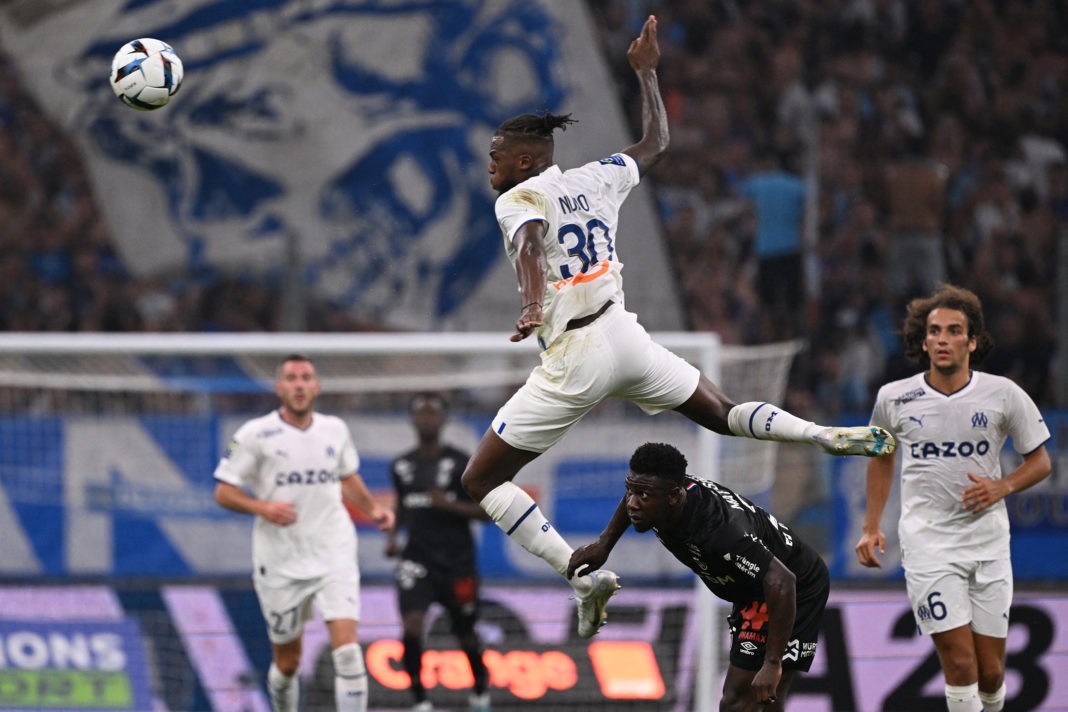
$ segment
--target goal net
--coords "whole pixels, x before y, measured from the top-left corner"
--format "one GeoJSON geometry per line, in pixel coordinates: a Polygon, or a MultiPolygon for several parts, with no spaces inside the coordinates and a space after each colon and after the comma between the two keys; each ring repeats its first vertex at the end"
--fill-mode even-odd
{"type": "MultiPolygon", "coordinates": [[[[273,376],[281,357],[298,352],[314,359],[324,388],[316,408],[347,420],[361,456],[361,473],[376,496],[390,502],[389,462],[415,444],[406,409],[413,392],[443,391],[452,403],[445,439],[470,452],[498,408],[537,364],[537,350],[496,333],[434,334],[0,334],[0,598],[32,592],[19,607],[0,606],[0,646],[18,632],[34,640],[80,640],[105,625],[123,640],[125,620],[135,621],[128,660],[143,663],[122,688],[162,709],[261,709],[266,637],[248,580],[250,520],[220,509],[212,500],[212,472],[232,433],[246,419],[274,408],[273,376]],[[114,616],[97,621],[101,607],[53,606],[83,585],[94,592],[71,600],[114,600],[114,616]]],[[[592,643],[575,638],[573,604],[557,575],[490,526],[479,528],[479,561],[485,583],[482,623],[495,708],[689,709],[713,704],[726,638],[709,594],[649,536],[624,536],[609,562],[627,585],[613,601],[609,625],[592,643]]],[[[532,493],[564,537],[577,546],[596,537],[620,498],[627,459],[635,447],[645,441],[672,442],[687,455],[693,473],[718,480],[760,502],[774,480],[776,444],[709,434],[675,413],[649,418],[627,402],[609,400],[597,407],[561,443],[526,467],[516,482],[532,493]]],[[[390,579],[396,562],[385,557],[383,536],[356,516],[364,587],[361,633],[372,681],[372,709],[410,707],[399,654],[400,628],[390,579]]],[[[751,347],[724,346],[710,334],[660,333],[653,338],[699,367],[735,400],[781,400],[797,342],[751,347]]],[[[438,705],[463,702],[467,683],[445,620],[433,617],[423,680],[438,705]]],[[[332,676],[322,676],[322,626],[309,626],[305,645],[306,709],[314,709],[318,687],[329,688],[332,676]]],[[[76,667],[41,642],[52,657],[34,664],[69,675],[76,667]]],[[[104,682],[66,681],[58,690],[105,690],[104,682]]],[[[12,669],[11,650],[0,647],[12,669]]]]}

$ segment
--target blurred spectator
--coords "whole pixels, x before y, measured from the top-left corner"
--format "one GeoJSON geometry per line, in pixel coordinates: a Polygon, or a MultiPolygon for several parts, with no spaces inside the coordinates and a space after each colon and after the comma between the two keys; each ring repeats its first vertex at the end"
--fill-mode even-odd
{"type": "Polygon", "coordinates": [[[758,156],[754,172],[740,185],[740,194],[752,202],[756,217],[755,251],[757,259],[757,282],[764,313],[770,321],[769,333],[787,339],[796,337],[801,332],[801,320],[804,315],[803,252],[802,238],[805,214],[805,185],[802,179],[782,166],[778,157],[770,151],[764,150],[758,156]]]}
{"type": "Polygon", "coordinates": [[[892,305],[902,303],[911,295],[932,293],[948,277],[943,252],[943,215],[945,208],[945,188],[949,169],[928,158],[920,148],[918,138],[904,138],[894,143],[884,170],[882,192],[888,230],[886,241],[885,261],[887,297],[892,305]]]}

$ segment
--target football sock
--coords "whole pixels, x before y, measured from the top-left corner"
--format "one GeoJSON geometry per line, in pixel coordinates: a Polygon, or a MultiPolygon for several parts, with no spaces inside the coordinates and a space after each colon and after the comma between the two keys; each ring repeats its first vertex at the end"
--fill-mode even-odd
{"type": "Polygon", "coordinates": [[[810,421],[803,420],[775,405],[764,402],[745,402],[734,406],[729,412],[727,418],[729,430],[733,435],[761,440],[770,440],[788,442],[810,443],[813,436],[823,428],[810,421]]]}
{"type": "Polygon", "coordinates": [[[299,675],[285,676],[272,661],[269,668],[267,678],[268,682],[267,687],[269,697],[274,712],[296,712],[298,706],[299,692],[299,675]]]}
{"type": "Polygon", "coordinates": [[[474,679],[473,689],[476,694],[480,695],[486,691],[488,686],[488,670],[482,658],[482,652],[479,646],[472,648],[464,648],[464,652],[469,661],[474,679]]]}
{"type": "Polygon", "coordinates": [[[368,680],[361,647],[356,643],[349,643],[340,646],[332,651],[335,673],[335,696],[336,708],[338,712],[366,712],[368,705],[368,680]]]}
{"type": "Polygon", "coordinates": [[[421,664],[423,653],[422,640],[420,636],[407,636],[403,636],[403,666],[410,678],[410,687],[416,703],[426,700],[426,693],[421,681],[421,664]]]}
{"type": "Polygon", "coordinates": [[[990,693],[979,691],[979,697],[982,703],[984,712],[1000,712],[1004,707],[1006,695],[1006,686],[1004,681],[996,692],[990,693]]]}
{"type": "Polygon", "coordinates": [[[961,686],[945,685],[945,694],[948,712],[982,712],[983,707],[979,697],[978,683],[972,683],[971,685],[961,686]]]}
{"type": "MultiPolygon", "coordinates": [[[[483,508],[500,529],[511,539],[533,554],[543,559],[559,573],[564,576],[573,550],[556,530],[548,522],[530,495],[512,482],[505,482],[487,493],[480,503],[483,508]]],[[[590,586],[585,577],[574,576],[572,580],[573,587],[577,581],[584,590],[590,586]]]]}

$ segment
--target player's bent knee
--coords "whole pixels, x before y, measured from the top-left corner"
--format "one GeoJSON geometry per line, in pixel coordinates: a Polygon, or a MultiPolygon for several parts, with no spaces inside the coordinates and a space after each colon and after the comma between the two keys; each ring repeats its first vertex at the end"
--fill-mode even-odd
{"type": "Polygon", "coordinates": [[[473,474],[469,468],[461,474],[460,483],[464,490],[470,495],[471,493],[471,489],[474,485],[477,476],[473,474]]]}
{"type": "Polygon", "coordinates": [[[979,685],[982,690],[996,690],[1001,686],[1004,681],[1005,675],[1004,666],[999,662],[992,668],[988,665],[981,667],[979,674],[979,685]]]}
{"type": "Polygon", "coordinates": [[[948,649],[939,651],[939,656],[946,673],[954,672],[957,676],[964,675],[971,678],[977,671],[978,663],[976,656],[971,649],[964,646],[953,646],[948,649]]]}
{"type": "Polygon", "coordinates": [[[286,677],[291,677],[298,672],[300,659],[299,656],[293,656],[283,655],[275,657],[274,663],[279,672],[286,677]]]}

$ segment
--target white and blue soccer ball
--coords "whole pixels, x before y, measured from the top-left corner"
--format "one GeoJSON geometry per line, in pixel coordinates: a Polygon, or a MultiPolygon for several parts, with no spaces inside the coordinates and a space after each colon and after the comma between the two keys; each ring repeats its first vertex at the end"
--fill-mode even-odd
{"type": "Polygon", "coordinates": [[[110,77],[111,87],[121,101],[132,108],[145,111],[157,109],[167,104],[180,87],[184,73],[182,62],[169,44],[153,38],[142,38],[128,42],[120,48],[113,58],[110,77]]]}

